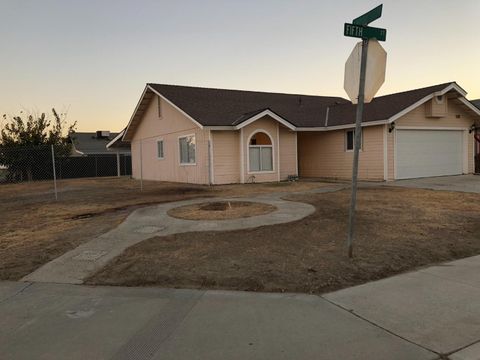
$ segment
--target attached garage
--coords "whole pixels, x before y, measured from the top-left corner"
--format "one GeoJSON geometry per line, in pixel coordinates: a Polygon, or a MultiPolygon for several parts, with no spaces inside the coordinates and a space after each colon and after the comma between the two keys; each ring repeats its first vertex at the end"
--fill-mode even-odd
{"type": "Polygon", "coordinates": [[[397,132],[396,162],[397,166],[396,178],[401,179],[427,177],[433,176],[456,175],[464,173],[466,151],[465,136],[465,131],[461,130],[418,130],[414,129],[402,130],[398,129],[397,132]]]}

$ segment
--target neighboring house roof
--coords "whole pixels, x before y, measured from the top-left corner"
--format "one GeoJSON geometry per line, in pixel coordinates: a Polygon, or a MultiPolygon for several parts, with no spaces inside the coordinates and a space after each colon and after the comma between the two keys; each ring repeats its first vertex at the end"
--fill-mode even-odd
{"type": "MultiPolygon", "coordinates": [[[[101,137],[103,136],[98,136],[97,132],[75,132],[69,135],[76,153],[81,155],[100,154],[108,154],[116,152],[116,149],[107,149],[107,144],[119,134],[117,133],[110,133],[109,136],[101,137]]],[[[119,152],[130,152],[130,145],[126,148],[122,148],[119,152]]]]}
{"type": "Polygon", "coordinates": [[[125,128],[115,136],[114,136],[112,140],[107,143],[106,148],[109,149],[118,149],[122,148],[130,150],[131,146],[129,142],[123,141],[123,138],[126,128],[125,128]]]}
{"type": "Polygon", "coordinates": [[[476,106],[476,107],[480,109],[480,99],[476,99],[478,100],[471,100],[470,102],[476,106]]]}
{"type": "MultiPolygon", "coordinates": [[[[199,126],[216,127],[239,129],[265,113],[274,117],[285,125],[293,129],[313,129],[329,130],[339,126],[347,126],[355,124],[356,105],[345,99],[338,97],[275,93],[207,88],[157,84],[147,84],[141,98],[125,132],[124,140],[130,140],[139,122],[151,99],[157,94],[178,109],[199,126]]],[[[447,93],[456,93],[455,97],[479,116],[480,111],[465,99],[466,92],[454,82],[449,82],[436,85],[374,98],[371,102],[365,105],[363,123],[390,122],[435,96],[447,93]]]]}

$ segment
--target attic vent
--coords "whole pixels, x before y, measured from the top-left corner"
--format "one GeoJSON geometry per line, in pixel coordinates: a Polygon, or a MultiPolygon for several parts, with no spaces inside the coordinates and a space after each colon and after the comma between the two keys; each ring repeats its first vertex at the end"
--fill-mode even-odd
{"type": "Polygon", "coordinates": [[[96,131],[96,134],[97,138],[109,138],[110,136],[110,131],[96,131]]]}
{"type": "Polygon", "coordinates": [[[437,103],[438,104],[442,104],[444,100],[444,95],[439,95],[441,96],[436,96],[435,99],[437,103]]]}

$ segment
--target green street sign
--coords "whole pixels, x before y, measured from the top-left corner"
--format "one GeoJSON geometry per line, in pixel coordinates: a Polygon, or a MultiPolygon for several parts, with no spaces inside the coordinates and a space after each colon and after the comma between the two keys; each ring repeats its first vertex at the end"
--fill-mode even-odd
{"type": "Polygon", "coordinates": [[[377,19],[381,17],[382,12],[383,4],[382,4],[359,17],[353,20],[353,24],[356,25],[361,25],[365,26],[377,19]]]}
{"type": "Polygon", "coordinates": [[[386,29],[380,28],[370,27],[357,25],[353,24],[345,23],[344,26],[344,36],[359,38],[366,39],[375,39],[379,41],[386,41],[386,29]]]}

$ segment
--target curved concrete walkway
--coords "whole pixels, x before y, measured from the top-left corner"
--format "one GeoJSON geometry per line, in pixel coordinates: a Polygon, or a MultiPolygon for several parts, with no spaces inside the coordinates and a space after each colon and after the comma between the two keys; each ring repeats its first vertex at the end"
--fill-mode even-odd
{"type": "MultiPolygon", "coordinates": [[[[68,252],[44,265],[32,273],[24,277],[21,281],[80,284],[90,275],[102,268],[109,261],[122,253],[127,248],[149,238],[193,231],[222,231],[244,229],[290,222],[299,220],[313,213],[315,209],[312,205],[298,202],[283,200],[281,196],[290,195],[294,193],[271,193],[254,197],[216,198],[199,199],[169,203],[138,209],[128,216],[126,220],[114,229],[68,252]],[[227,220],[186,220],[174,218],[167,215],[167,211],[175,207],[208,201],[249,201],[267,203],[278,208],[272,213],[252,217],[227,220]]],[[[341,190],[344,186],[335,185],[330,187],[316,189],[308,192],[312,193],[329,192],[341,190]]]]}

